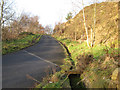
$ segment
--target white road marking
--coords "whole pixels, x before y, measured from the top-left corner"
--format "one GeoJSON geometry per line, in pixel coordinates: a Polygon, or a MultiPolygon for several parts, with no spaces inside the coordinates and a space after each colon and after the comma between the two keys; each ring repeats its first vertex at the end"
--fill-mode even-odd
{"type": "Polygon", "coordinates": [[[36,55],[25,50],[23,51],[35,57],[40,59],[41,60],[54,65],[57,66],[58,66],[58,65],[54,63],[44,59],[36,55]]]}

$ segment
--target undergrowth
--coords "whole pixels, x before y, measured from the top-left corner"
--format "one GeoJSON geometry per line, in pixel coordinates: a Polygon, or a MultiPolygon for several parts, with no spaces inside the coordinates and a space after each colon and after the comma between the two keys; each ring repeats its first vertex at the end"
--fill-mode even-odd
{"type": "MultiPolygon", "coordinates": [[[[69,75],[74,74],[80,74],[80,80],[77,79],[78,77],[76,79],[74,78],[72,82],[78,83],[80,82],[86,85],[85,86],[84,88],[107,88],[111,87],[111,84],[109,83],[113,82],[111,78],[112,73],[117,67],[118,62],[119,58],[119,54],[118,51],[120,51],[120,49],[116,48],[111,48],[111,46],[101,45],[97,45],[92,48],[88,48],[86,42],[83,42],[81,45],[79,42],[70,40],[65,38],[60,38],[56,37],[56,39],[60,41],[67,46],[67,47],[71,54],[71,58],[69,56],[66,57],[64,61],[66,62],[64,64],[59,67],[61,67],[61,71],[54,73],[56,74],[51,75],[50,79],[47,81],[53,81],[53,79],[58,79],[54,82],[48,82],[43,85],[38,85],[37,88],[41,87],[44,88],[69,88],[67,87],[71,88],[70,84],[69,75]],[[74,66],[72,67],[71,61],[75,62],[74,63],[74,66]],[[63,85],[68,84],[65,86],[63,85]],[[69,59],[73,59],[71,60],[69,59]]],[[[82,84],[78,84],[75,86],[71,86],[74,87],[82,87],[83,89],[83,86],[77,86],[82,84]]],[[[116,87],[115,83],[112,87],[116,87]]]]}
{"type": "MultiPolygon", "coordinates": [[[[75,68],[77,73],[77,69],[80,70],[83,69],[82,73],[80,77],[86,85],[86,87],[91,88],[108,88],[110,87],[110,83],[114,81],[111,80],[112,73],[118,66],[118,61],[120,58],[120,57],[119,53],[120,49],[113,47],[115,48],[110,48],[113,46],[107,45],[95,45],[94,47],[90,48],[87,46],[86,42],[81,43],[83,44],[78,43],[78,42],[63,38],[58,38],[57,36],[57,39],[66,44],[66,45],[71,53],[71,56],[75,64],[75,68]],[[77,67],[78,67],[80,68],[78,69],[77,67]]],[[[116,88],[116,87],[114,84],[112,87],[116,88]]]]}
{"type": "Polygon", "coordinates": [[[26,32],[24,32],[20,34],[17,39],[7,40],[2,41],[2,53],[3,55],[9,53],[17,51],[32,45],[39,41],[41,36],[40,34],[34,34],[26,32]]]}
{"type": "MultiPolygon", "coordinates": [[[[66,45],[71,54],[71,57],[67,56],[64,60],[65,61],[63,65],[59,66],[61,67],[61,71],[55,73],[50,75],[49,78],[44,78],[42,83],[35,87],[38,88],[69,88],[73,87],[87,88],[107,88],[111,87],[111,84],[109,83],[113,82],[111,78],[112,73],[117,67],[119,58],[119,54],[118,51],[120,51],[120,49],[116,48],[111,48],[111,46],[101,45],[97,45],[92,48],[88,48],[86,42],[83,42],[81,45],[79,42],[70,40],[70,39],[65,38],[55,37],[57,40],[61,42],[65,45],[66,45]],[[73,74],[80,74],[79,80],[78,77],[77,77],[71,80],[75,83],[72,85],[77,84],[74,86],[70,86],[70,81],[71,83],[69,76],[73,74]],[[74,65],[71,63],[74,62],[74,65]]],[[[112,87],[116,88],[116,84],[113,84],[112,87]]]]}

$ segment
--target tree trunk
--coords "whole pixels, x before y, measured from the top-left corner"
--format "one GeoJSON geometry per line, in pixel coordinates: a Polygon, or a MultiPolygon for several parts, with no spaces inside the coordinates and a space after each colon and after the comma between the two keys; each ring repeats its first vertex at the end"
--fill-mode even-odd
{"type": "Polygon", "coordinates": [[[95,33],[96,29],[95,31],[96,27],[96,0],[95,0],[95,4],[94,11],[94,32],[93,36],[94,34],[93,39],[93,47],[95,43],[95,33]]]}
{"type": "Polygon", "coordinates": [[[83,0],[82,0],[83,12],[84,25],[86,33],[87,38],[87,42],[88,48],[89,46],[90,48],[89,43],[88,31],[86,23],[85,15],[84,8],[83,0]]]}
{"type": "Polygon", "coordinates": [[[76,37],[77,32],[75,30],[75,42],[77,39],[77,35],[76,37]]]}
{"type": "Polygon", "coordinates": [[[91,27],[91,47],[93,47],[93,29],[91,27]]]}
{"type": "Polygon", "coordinates": [[[0,22],[0,26],[2,30],[2,25],[3,21],[2,23],[3,17],[3,11],[4,1],[2,0],[1,3],[1,13],[0,22]]]}
{"type": "Polygon", "coordinates": [[[2,25],[3,21],[3,14],[4,2],[5,1],[1,0],[1,11],[0,24],[0,37],[2,40],[2,31],[3,29],[2,25]]]}
{"type": "MultiPolygon", "coordinates": [[[[77,28],[75,27],[75,41],[77,40],[77,28]]],[[[75,21],[75,25],[76,26],[76,22],[75,21]]],[[[75,14],[76,16],[76,11],[75,14]]]]}

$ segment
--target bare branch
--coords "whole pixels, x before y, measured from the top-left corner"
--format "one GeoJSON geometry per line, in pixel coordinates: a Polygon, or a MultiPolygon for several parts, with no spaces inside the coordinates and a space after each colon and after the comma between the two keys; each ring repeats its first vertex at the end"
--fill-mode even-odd
{"type": "Polygon", "coordinates": [[[14,2],[10,3],[5,9],[4,7],[4,11],[8,9],[9,8],[10,10],[10,8],[13,3],[14,2]]]}

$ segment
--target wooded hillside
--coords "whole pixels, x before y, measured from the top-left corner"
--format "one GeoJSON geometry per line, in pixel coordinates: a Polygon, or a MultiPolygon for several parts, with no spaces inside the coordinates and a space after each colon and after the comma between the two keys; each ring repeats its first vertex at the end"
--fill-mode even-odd
{"type": "MultiPolygon", "coordinates": [[[[96,19],[95,36],[95,44],[111,44],[108,42],[114,43],[116,48],[118,45],[117,46],[118,38],[118,3],[116,2],[103,2],[101,3],[97,3],[96,6],[96,19]]],[[[84,24],[83,18],[83,14],[82,9],[76,16],[65,23],[59,24],[55,26],[54,33],[56,35],[64,36],[66,38],[75,39],[79,41],[80,42],[84,41],[85,39],[86,41],[86,36],[84,24]]],[[[85,12],[86,23],[88,31],[89,39],[90,41],[91,37],[91,29],[93,29],[94,23],[94,7],[95,5],[93,4],[84,8],[85,12]]]]}

